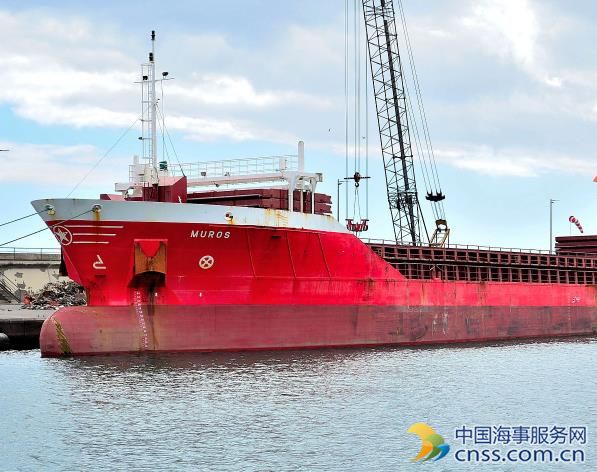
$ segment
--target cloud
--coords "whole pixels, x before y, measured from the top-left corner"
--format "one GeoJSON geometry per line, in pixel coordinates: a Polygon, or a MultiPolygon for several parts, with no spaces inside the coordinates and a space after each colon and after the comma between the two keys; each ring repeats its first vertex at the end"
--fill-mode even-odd
{"type": "Polygon", "coordinates": [[[167,118],[167,127],[171,130],[180,130],[185,132],[187,138],[196,141],[207,141],[220,138],[240,141],[247,140],[265,139],[274,142],[297,142],[297,137],[293,134],[280,131],[273,131],[258,127],[254,124],[249,122],[245,123],[239,121],[233,122],[224,120],[220,120],[196,118],[185,116],[174,115],[167,118]]]}
{"type": "Polygon", "coordinates": [[[539,34],[539,27],[536,14],[528,0],[483,0],[473,7],[472,15],[462,19],[463,25],[478,32],[481,40],[488,49],[505,56],[511,55],[519,63],[526,66],[531,66],[536,60],[537,41],[539,34]]]}
{"type": "MultiPolygon", "coordinates": [[[[7,40],[0,62],[2,73],[2,86],[0,90],[0,104],[7,104],[21,117],[46,125],[64,125],[76,127],[126,127],[136,118],[139,109],[137,84],[139,67],[133,55],[127,55],[127,39],[122,32],[104,33],[87,19],[74,16],[56,16],[26,10],[19,13],[0,11],[0,29],[7,40]]],[[[188,69],[179,71],[182,78],[167,84],[167,112],[172,115],[168,127],[179,130],[193,139],[273,140],[284,141],[291,135],[286,132],[277,133],[276,128],[268,123],[268,110],[303,107],[324,109],[332,106],[331,101],[299,90],[258,90],[248,77],[221,73],[200,73],[188,69]],[[250,118],[246,116],[250,110],[254,116],[250,118]]],[[[207,35],[190,38],[177,44],[179,57],[185,55],[184,48],[201,46],[200,51],[209,51],[212,60],[217,60],[217,53],[242,56],[242,48],[236,51],[223,36],[207,35]]]]}
{"type": "Polygon", "coordinates": [[[258,108],[293,105],[306,105],[317,108],[327,108],[331,106],[331,101],[324,99],[320,99],[301,92],[285,91],[276,92],[272,91],[258,92],[250,81],[245,77],[241,77],[213,74],[200,75],[194,73],[191,81],[182,81],[180,85],[176,84],[168,87],[168,101],[179,99],[205,105],[235,106],[233,107],[246,106],[258,108]]]}
{"type": "Polygon", "coordinates": [[[474,5],[472,14],[465,16],[461,19],[462,25],[477,37],[480,45],[489,53],[498,55],[504,59],[511,59],[534,78],[551,87],[562,87],[562,79],[548,74],[543,60],[545,55],[541,44],[542,34],[545,34],[545,25],[540,23],[536,5],[529,0],[481,0],[474,5]]]}
{"type": "MultiPolygon", "coordinates": [[[[549,171],[549,167],[536,161],[556,134],[562,151],[566,132],[579,120],[597,120],[597,72],[588,65],[581,70],[561,67],[561,59],[550,46],[562,29],[555,31],[551,24],[571,24],[569,17],[531,0],[482,0],[448,7],[443,3],[438,13],[407,17],[417,58],[420,80],[432,84],[423,91],[432,133],[437,143],[455,143],[461,158],[456,165],[483,173],[526,176],[549,171]],[[526,161],[521,161],[516,154],[495,149],[525,150],[526,161]]],[[[283,22],[257,45],[234,36],[231,24],[201,35],[178,31],[160,35],[158,44],[159,70],[168,70],[175,80],[165,83],[165,109],[168,128],[193,141],[264,141],[291,144],[301,135],[310,148],[339,155],[344,155],[343,24],[341,16],[329,16],[325,22],[307,26],[283,22]]],[[[8,104],[17,115],[42,124],[75,127],[126,127],[138,116],[138,62],[145,57],[145,39],[132,38],[108,22],[94,22],[76,14],[58,14],[46,11],[24,10],[20,12],[0,11],[0,27],[6,37],[5,51],[0,58],[3,86],[0,90],[0,104],[8,104]]],[[[379,157],[372,101],[370,112],[370,155],[379,157]]],[[[583,151],[576,142],[570,149],[570,156],[583,151]]]]}
{"type": "Polygon", "coordinates": [[[481,174],[495,176],[530,177],[536,177],[541,174],[554,172],[583,175],[591,175],[596,171],[595,160],[590,158],[583,159],[572,156],[554,153],[539,152],[532,149],[501,149],[489,146],[466,146],[440,147],[435,151],[436,158],[441,162],[459,168],[470,170],[481,174]]]}
{"type": "MultiPolygon", "coordinates": [[[[10,151],[1,153],[0,157],[3,169],[0,175],[0,182],[12,183],[21,182],[28,184],[37,183],[52,184],[65,186],[65,175],[69,184],[73,186],[82,179],[102,156],[102,152],[94,146],[88,145],[70,145],[36,144],[2,141],[0,147],[10,151]]],[[[116,172],[116,166],[99,166],[89,181],[116,181],[119,176],[116,172]]],[[[111,162],[120,161],[125,165],[123,157],[110,156],[111,162]]]]}

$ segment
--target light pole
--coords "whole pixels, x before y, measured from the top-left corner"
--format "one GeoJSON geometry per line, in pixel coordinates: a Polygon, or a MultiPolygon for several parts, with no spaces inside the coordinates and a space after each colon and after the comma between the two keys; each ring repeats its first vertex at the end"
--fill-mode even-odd
{"type": "Polygon", "coordinates": [[[342,180],[338,179],[337,182],[337,219],[339,222],[340,218],[340,186],[345,182],[342,180]]]}
{"type": "Polygon", "coordinates": [[[549,202],[550,202],[549,219],[549,248],[550,254],[552,253],[553,243],[553,205],[554,203],[559,201],[560,200],[550,199],[549,202]]]}

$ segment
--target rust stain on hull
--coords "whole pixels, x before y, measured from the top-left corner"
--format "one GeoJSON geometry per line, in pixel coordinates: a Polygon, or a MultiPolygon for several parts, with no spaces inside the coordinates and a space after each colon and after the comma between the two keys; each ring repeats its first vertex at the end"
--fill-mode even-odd
{"type": "Polygon", "coordinates": [[[63,328],[61,324],[57,319],[53,318],[52,320],[54,324],[56,332],[57,339],[59,343],[61,351],[63,356],[68,356],[72,355],[72,350],[67,339],[63,328]]]}

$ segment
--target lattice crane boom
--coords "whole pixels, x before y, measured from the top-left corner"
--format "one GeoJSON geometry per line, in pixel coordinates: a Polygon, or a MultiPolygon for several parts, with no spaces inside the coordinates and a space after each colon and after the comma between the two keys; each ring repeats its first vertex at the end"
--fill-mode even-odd
{"type": "Polygon", "coordinates": [[[396,241],[407,241],[415,245],[421,245],[421,223],[425,224],[420,209],[415,176],[407,110],[407,100],[398,42],[394,9],[392,0],[362,0],[364,19],[366,31],[381,147],[385,171],[388,201],[392,219],[396,241]]]}

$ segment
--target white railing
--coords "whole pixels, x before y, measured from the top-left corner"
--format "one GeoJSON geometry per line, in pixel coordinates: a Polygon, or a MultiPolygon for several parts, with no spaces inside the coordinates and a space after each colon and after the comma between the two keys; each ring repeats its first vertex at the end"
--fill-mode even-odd
{"type": "Polygon", "coordinates": [[[221,177],[229,177],[264,174],[272,174],[298,170],[298,156],[294,155],[284,155],[282,156],[273,156],[203,162],[175,164],[171,164],[169,171],[170,175],[175,176],[181,176],[184,174],[189,179],[195,179],[221,177]]]}

